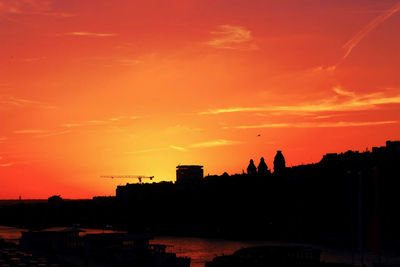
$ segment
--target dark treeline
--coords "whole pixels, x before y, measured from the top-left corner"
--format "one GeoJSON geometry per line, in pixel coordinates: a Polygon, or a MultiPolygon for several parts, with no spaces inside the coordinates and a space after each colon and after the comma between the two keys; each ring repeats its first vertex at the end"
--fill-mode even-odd
{"type": "Polygon", "coordinates": [[[0,224],[31,228],[43,228],[78,224],[82,227],[104,228],[111,225],[115,229],[170,235],[183,235],[240,239],[254,239],[328,243],[346,247],[355,246],[361,237],[366,248],[399,246],[400,242],[400,214],[398,210],[400,202],[400,148],[398,142],[388,142],[385,147],[374,148],[372,152],[356,152],[350,151],[340,154],[328,154],[318,163],[281,169],[272,173],[263,167],[262,172],[252,171],[248,173],[232,175],[208,176],[198,182],[182,183],[165,182],[149,184],[129,184],[117,188],[117,197],[96,197],[92,200],[78,201],[65,201],[56,196],[49,199],[48,203],[19,203],[0,207],[0,224]]]}

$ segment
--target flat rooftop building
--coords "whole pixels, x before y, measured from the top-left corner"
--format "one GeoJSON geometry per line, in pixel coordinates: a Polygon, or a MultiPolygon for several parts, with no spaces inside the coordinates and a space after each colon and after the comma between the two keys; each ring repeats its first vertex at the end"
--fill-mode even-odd
{"type": "Polygon", "coordinates": [[[204,175],[203,166],[199,165],[180,165],[175,168],[177,168],[176,173],[176,182],[179,183],[188,183],[200,181],[202,180],[204,175]]]}

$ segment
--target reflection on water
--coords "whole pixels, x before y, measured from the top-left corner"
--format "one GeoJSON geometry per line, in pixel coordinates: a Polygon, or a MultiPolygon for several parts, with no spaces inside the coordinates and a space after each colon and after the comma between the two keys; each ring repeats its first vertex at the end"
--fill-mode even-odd
{"type": "MultiPolygon", "coordinates": [[[[83,236],[87,234],[91,234],[106,233],[127,233],[123,231],[106,230],[98,229],[78,228],[83,232],[78,233],[80,234],[78,235],[83,236]]],[[[65,227],[51,227],[53,228],[48,228],[44,230],[46,231],[61,231],[67,228],[65,227]]],[[[1,236],[1,232],[0,234],[1,236]]]]}
{"type": "Polygon", "coordinates": [[[0,226],[0,238],[11,242],[18,243],[18,242],[21,237],[21,232],[27,230],[17,228],[2,226],[0,226]]]}
{"type": "Polygon", "coordinates": [[[206,261],[210,261],[216,256],[231,254],[237,250],[241,248],[258,245],[265,244],[261,242],[239,242],[216,239],[193,238],[187,237],[156,237],[151,243],[157,243],[164,244],[170,246],[168,251],[175,253],[179,256],[185,256],[191,258],[191,267],[203,267],[206,261]]]}
{"type": "MultiPolygon", "coordinates": [[[[191,257],[191,267],[203,267],[206,261],[212,260],[215,256],[231,254],[235,251],[241,248],[257,245],[266,244],[259,242],[239,242],[214,239],[195,238],[185,237],[156,237],[150,242],[154,244],[163,244],[167,245],[167,252],[177,253],[177,256],[191,257]]],[[[21,232],[27,230],[15,228],[0,226],[0,238],[15,242],[21,237],[21,232]]],[[[83,232],[79,234],[82,235],[96,233],[112,233],[117,231],[94,229],[88,229],[82,228],[83,232]]],[[[64,227],[48,228],[47,230],[61,230],[65,229],[64,227]]]]}
{"type": "MultiPolygon", "coordinates": [[[[245,241],[232,241],[217,239],[196,238],[186,237],[156,237],[150,242],[157,244],[164,244],[168,246],[167,248],[168,252],[176,253],[179,256],[183,256],[190,257],[192,261],[191,267],[204,267],[206,261],[210,261],[216,256],[231,254],[239,249],[252,246],[263,245],[291,245],[287,243],[271,242],[245,241]]],[[[342,262],[351,263],[352,259],[351,251],[347,251],[318,245],[309,245],[315,248],[319,248],[322,252],[321,257],[321,261],[330,262],[342,262]]],[[[27,230],[9,227],[0,226],[0,238],[17,243],[21,236],[21,232],[27,230]]],[[[391,253],[385,252],[382,261],[400,265],[400,255],[397,253],[391,253]]],[[[92,233],[113,233],[118,231],[95,229],[87,229],[83,228],[84,232],[81,233],[81,235],[92,233]]],[[[376,255],[369,255],[365,255],[366,266],[371,266],[372,261],[376,261],[376,255]]],[[[63,227],[61,228],[50,228],[46,230],[59,230],[66,229],[63,227]]]]}

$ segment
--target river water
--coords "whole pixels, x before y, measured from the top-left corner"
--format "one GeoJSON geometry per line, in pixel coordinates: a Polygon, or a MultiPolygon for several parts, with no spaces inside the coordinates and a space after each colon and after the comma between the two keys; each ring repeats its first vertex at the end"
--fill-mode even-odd
{"type": "MultiPolygon", "coordinates": [[[[156,237],[150,242],[156,244],[163,244],[168,246],[167,248],[168,252],[172,252],[177,254],[177,256],[191,257],[191,267],[204,267],[206,262],[211,260],[216,256],[231,254],[237,250],[242,248],[260,245],[293,245],[293,244],[274,242],[246,241],[234,241],[218,239],[195,238],[189,237],[160,236],[162,237],[156,237]]],[[[301,244],[322,250],[321,261],[330,262],[339,262],[352,263],[352,257],[351,252],[317,245],[301,244]]],[[[0,238],[11,241],[17,242],[21,236],[21,232],[27,230],[9,227],[0,226],[0,238]]],[[[386,262],[400,266],[400,253],[387,253],[383,259],[386,262]]],[[[95,229],[81,229],[85,231],[81,234],[94,233],[113,232],[115,231],[106,231],[95,229]]],[[[367,266],[371,266],[371,262],[377,259],[375,255],[365,255],[365,262],[367,266]]],[[[60,230],[65,228],[51,228],[55,230],[60,230]]],[[[354,259],[358,259],[356,255],[354,259]]]]}

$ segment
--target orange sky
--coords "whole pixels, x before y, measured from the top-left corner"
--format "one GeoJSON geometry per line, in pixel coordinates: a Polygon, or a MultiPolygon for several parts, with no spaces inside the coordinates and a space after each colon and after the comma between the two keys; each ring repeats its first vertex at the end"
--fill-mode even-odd
{"type": "Polygon", "coordinates": [[[384,145],[385,139],[399,140],[400,90],[400,2],[391,0],[373,1],[321,0],[149,0],[145,1],[127,0],[0,0],[0,198],[46,198],[56,193],[66,198],[79,198],[115,194],[115,186],[129,181],[101,179],[99,175],[120,174],[154,175],[157,181],[175,179],[175,166],[179,164],[203,164],[206,174],[239,173],[246,168],[250,158],[254,158],[257,164],[262,155],[271,169],[276,149],[283,150],[288,166],[319,161],[324,153],[357,150],[384,145]]]}

